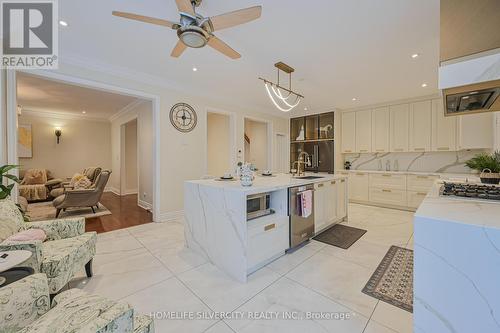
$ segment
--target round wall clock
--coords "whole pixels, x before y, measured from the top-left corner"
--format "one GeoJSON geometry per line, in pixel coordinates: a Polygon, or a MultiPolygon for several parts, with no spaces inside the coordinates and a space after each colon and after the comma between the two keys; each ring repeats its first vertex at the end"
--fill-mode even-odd
{"type": "Polygon", "coordinates": [[[174,105],[170,111],[170,120],[173,126],[178,130],[182,132],[188,132],[192,131],[195,127],[197,123],[197,116],[195,110],[189,105],[185,103],[179,103],[174,105]]]}

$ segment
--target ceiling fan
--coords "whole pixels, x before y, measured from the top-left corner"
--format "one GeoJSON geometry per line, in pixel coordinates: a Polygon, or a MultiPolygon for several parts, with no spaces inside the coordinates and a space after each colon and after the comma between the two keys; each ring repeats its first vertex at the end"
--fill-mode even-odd
{"type": "Polygon", "coordinates": [[[116,11],[112,11],[112,15],[157,25],[165,26],[177,31],[179,39],[171,54],[172,57],[180,57],[187,47],[196,48],[200,48],[208,45],[216,50],[233,59],[239,59],[241,55],[213,34],[213,32],[239,25],[258,19],[261,15],[262,10],[262,6],[256,6],[206,18],[196,12],[195,9],[201,4],[202,0],[175,0],[180,14],[180,22],[178,23],[166,20],[124,12],[116,11]]]}

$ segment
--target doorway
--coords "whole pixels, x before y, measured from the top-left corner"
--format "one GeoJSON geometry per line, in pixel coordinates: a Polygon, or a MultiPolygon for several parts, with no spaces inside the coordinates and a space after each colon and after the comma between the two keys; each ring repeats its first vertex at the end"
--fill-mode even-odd
{"type": "Polygon", "coordinates": [[[121,171],[120,178],[120,195],[126,195],[137,194],[139,185],[138,182],[138,137],[137,118],[121,125],[121,162],[122,164],[120,170],[121,171]]]}
{"type": "Polygon", "coordinates": [[[270,170],[272,164],[270,150],[270,141],[272,131],[270,129],[270,125],[267,121],[262,121],[251,118],[245,118],[244,123],[244,152],[245,162],[250,163],[258,170],[270,170]]]}

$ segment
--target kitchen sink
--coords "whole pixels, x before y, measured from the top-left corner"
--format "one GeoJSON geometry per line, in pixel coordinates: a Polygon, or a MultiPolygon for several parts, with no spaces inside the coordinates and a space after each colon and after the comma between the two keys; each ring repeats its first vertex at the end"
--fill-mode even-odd
{"type": "Polygon", "coordinates": [[[297,179],[302,179],[309,180],[316,179],[325,178],[322,176],[303,176],[299,177],[294,177],[297,179]]]}

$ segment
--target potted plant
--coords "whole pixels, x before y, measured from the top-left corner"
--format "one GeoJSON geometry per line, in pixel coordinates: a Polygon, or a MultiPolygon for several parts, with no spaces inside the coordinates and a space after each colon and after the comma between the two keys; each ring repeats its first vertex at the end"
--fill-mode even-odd
{"type": "Polygon", "coordinates": [[[481,153],[472,158],[466,162],[466,166],[474,170],[478,170],[480,173],[480,178],[482,183],[489,184],[500,184],[500,151],[497,151],[491,155],[486,153],[481,153]]]}
{"type": "MultiPolygon", "coordinates": [[[[20,182],[18,178],[14,175],[8,173],[10,171],[19,167],[18,165],[5,165],[0,167],[0,200],[4,200],[9,198],[12,191],[15,185],[14,183],[7,185],[4,184],[4,179],[8,179],[16,183],[20,182]]],[[[22,215],[25,221],[28,221],[29,219],[21,208],[19,204],[16,204],[22,215]]]]}

